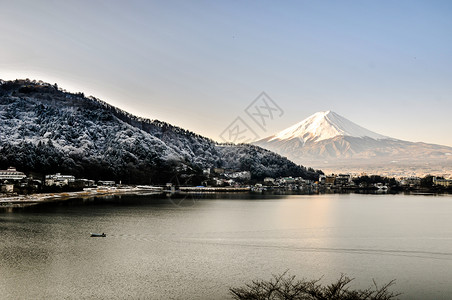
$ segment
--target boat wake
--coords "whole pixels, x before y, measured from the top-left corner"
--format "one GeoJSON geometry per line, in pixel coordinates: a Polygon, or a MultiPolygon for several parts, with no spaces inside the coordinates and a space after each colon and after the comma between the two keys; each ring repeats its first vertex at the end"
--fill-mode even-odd
{"type": "Polygon", "coordinates": [[[176,234],[174,236],[170,236],[146,234],[118,234],[116,235],[109,235],[110,238],[113,238],[146,242],[190,244],[212,245],[230,247],[243,247],[261,249],[266,249],[274,251],[287,251],[319,253],[338,253],[363,255],[392,256],[429,259],[442,260],[452,260],[452,252],[439,252],[423,250],[391,249],[350,248],[334,247],[305,247],[294,245],[278,245],[265,243],[239,242],[226,238],[182,237],[176,234]]]}

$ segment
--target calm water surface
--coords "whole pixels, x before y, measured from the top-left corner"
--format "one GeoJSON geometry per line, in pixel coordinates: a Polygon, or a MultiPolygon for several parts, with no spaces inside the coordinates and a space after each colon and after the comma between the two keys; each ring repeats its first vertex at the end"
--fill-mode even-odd
{"type": "Polygon", "coordinates": [[[0,213],[0,298],[5,299],[223,299],[229,298],[228,287],[236,286],[257,278],[266,278],[289,269],[291,274],[312,279],[323,276],[323,283],[329,283],[343,273],[356,278],[353,285],[361,288],[370,287],[373,277],[379,284],[398,279],[394,290],[403,292],[402,299],[452,299],[452,196],[426,196],[337,194],[333,195],[303,196],[299,195],[255,197],[251,199],[249,195],[221,196],[212,199],[188,197],[184,199],[157,198],[148,196],[125,196],[107,199],[75,200],[58,204],[54,203],[0,213]],[[106,232],[107,238],[89,238],[89,232],[106,232]]]}

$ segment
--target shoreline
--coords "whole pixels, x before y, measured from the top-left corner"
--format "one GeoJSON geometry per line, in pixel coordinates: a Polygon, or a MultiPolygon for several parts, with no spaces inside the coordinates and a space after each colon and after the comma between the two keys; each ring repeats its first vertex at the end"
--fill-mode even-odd
{"type": "MultiPolygon", "coordinates": [[[[117,195],[150,194],[148,193],[157,194],[162,194],[171,192],[161,189],[157,189],[147,186],[125,186],[123,187],[113,187],[91,188],[84,189],[83,191],[69,192],[39,193],[23,195],[0,195],[0,207],[10,207],[20,205],[32,205],[45,202],[58,201],[64,201],[69,199],[99,197],[117,195]]],[[[247,192],[251,190],[248,188],[206,188],[202,190],[196,187],[183,187],[175,193],[206,193],[243,192],[247,192]]]]}
{"type": "MultiPolygon", "coordinates": [[[[187,187],[182,187],[177,191],[173,191],[151,188],[147,186],[124,186],[122,187],[113,187],[91,188],[84,189],[83,191],[69,192],[39,193],[23,195],[14,195],[0,194],[0,208],[28,205],[33,205],[41,203],[56,201],[62,201],[80,198],[80,199],[96,197],[101,197],[115,195],[152,194],[156,195],[168,193],[197,194],[234,193],[238,192],[247,193],[263,193],[258,191],[254,191],[249,188],[239,188],[217,187],[213,188],[187,187]]],[[[374,190],[339,190],[319,191],[316,193],[301,193],[304,194],[320,194],[355,193],[359,194],[366,191],[372,194],[394,194],[394,192],[381,192],[374,190]]],[[[428,190],[421,190],[405,191],[401,190],[395,191],[395,194],[406,193],[413,195],[427,195],[431,196],[445,194],[451,194],[442,192],[426,189],[428,190]]],[[[289,191],[292,192],[302,192],[300,191],[289,191]]]]}
{"type": "Polygon", "coordinates": [[[34,205],[38,203],[54,201],[65,200],[77,198],[87,198],[99,196],[118,195],[131,194],[143,192],[150,192],[140,188],[129,186],[131,187],[119,188],[107,188],[87,189],[82,191],[72,192],[41,193],[32,194],[24,195],[4,196],[0,197],[0,207],[5,207],[9,205],[26,204],[34,205]]]}

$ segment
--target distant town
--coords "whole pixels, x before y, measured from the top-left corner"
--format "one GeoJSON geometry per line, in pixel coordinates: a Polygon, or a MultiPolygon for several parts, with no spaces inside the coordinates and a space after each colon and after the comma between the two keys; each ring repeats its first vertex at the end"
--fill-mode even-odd
{"type": "Polygon", "coordinates": [[[252,180],[252,174],[248,171],[240,171],[221,168],[211,168],[203,170],[204,179],[199,186],[190,185],[189,180],[175,176],[175,180],[164,185],[153,186],[149,185],[123,185],[119,182],[107,180],[94,180],[82,178],[76,178],[72,175],[59,173],[44,175],[40,178],[31,174],[27,175],[14,167],[10,167],[5,170],[0,170],[0,189],[3,198],[7,196],[47,193],[75,192],[99,189],[107,189],[111,190],[129,188],[160,192],[221,192],[248,191],[253,192],[276,191],[291,191],[309,194],[318,193],[353,192],[390,192],[394,193],[401,192],[452,192],[452,179],[437,176],[427,175],[423,177],[409,176],[411,177],[390,178],[377,175],[361,174],[357,177],[350,174],[341,174],[319,175],[318,180],[310,180],[299,177],[281,177],[277,178],[267,177],[260,181],[252,180]]]}

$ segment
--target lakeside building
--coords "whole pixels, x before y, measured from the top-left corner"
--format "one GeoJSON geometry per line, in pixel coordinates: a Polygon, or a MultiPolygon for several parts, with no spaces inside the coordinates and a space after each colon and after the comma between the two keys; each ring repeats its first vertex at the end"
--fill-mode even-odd
{"type": "Polygon", "coordinates": [[[60,173],[55,173],[57,174],[50,175],[46,175],[45,178],[45,185],[50,186],[64,186],[75,181],[75,177],[72,175],[63,175],[60,173]]]}
{"type": "Polygon", "coordinates": [[[290,176],[288,177],[284,177],[280,178],[277,182],[279,183],[277,184],[283,185],[292,184],[296,183],[296,179],[290,176]]]}
{"type": "Polygon", "coordinates": [[[400,185],[405,186],[413,187],[418,186],[421,184],[421,178],[419,177],[413,176],[409,176],[411,177],[404,177],[399,180],[400,185]]]}
{"type": "Polygon", "coordinates": [[[447,179],[441,178],[433,177],[433,184],[436,185],[447,187],[452,187],[452,181],[451,179],[447,179]]]}
{"type": "Polygon", "coordinates": [[[344,186],[348,186],[352,181],[351,175],[349,174],[339,174],[335,179],[335,185],[344,186]]]}
{"type": "Polygon", "coordinates": [[[271,177],[268,177],[264,178],[264,183],[269,184],[273,184],[275,183],[275,179],[271,177]]]}
{"type": "Polygon", "coordinates": [[[95,186],[95,182],[94,180],[84,179],[76,179],[75,182],[84,187],[91,187],[95,186]]]}
{"type": "Polygon", "coordinates": [[[238,171],[240,172],[235,172],[225,173],[224,176],[228,178],[238,179],[249,180],[251,179],[251,175],[250,171],[238,171]]]}
{"type": "Polygon", "coordinates": [[[333,174],[329,176],[326,176],[325,179],[325,184],[328,186],[333,186],[335,183],[336,177],[337,176],[333,174]]]}
{"type": "Polygon", "coordinates": [[[21,180],[25,178],[26,176],[23,172],[17,171],[15,167],[10,167],[6,170],[0,170],[0,180],[21,180]]]}

